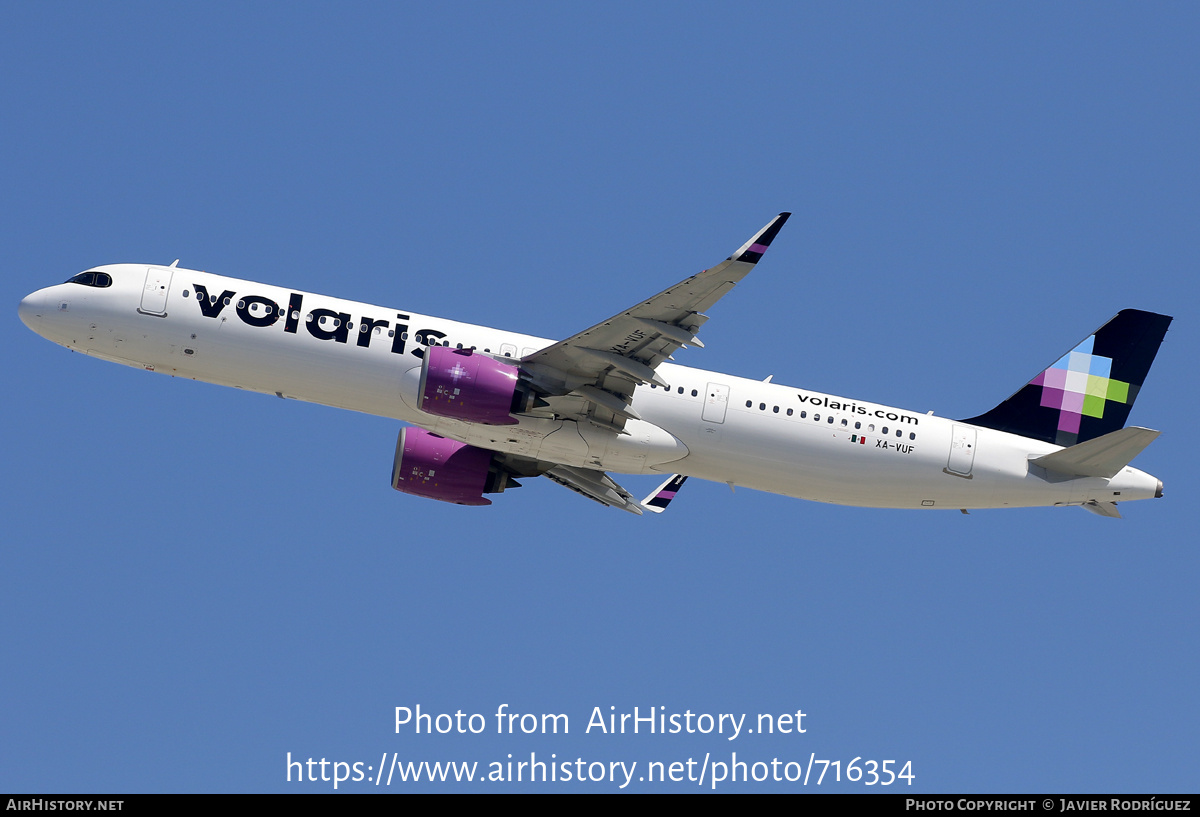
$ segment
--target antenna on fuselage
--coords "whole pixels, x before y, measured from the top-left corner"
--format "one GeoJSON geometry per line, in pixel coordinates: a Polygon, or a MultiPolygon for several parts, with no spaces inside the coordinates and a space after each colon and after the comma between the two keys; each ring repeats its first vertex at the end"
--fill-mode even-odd
{"type": "Polygon", "coordinates": [[[169,268],[176,268],[181,259],[178,258],[174,260],[170,266],[169,264],[169,268]]]}

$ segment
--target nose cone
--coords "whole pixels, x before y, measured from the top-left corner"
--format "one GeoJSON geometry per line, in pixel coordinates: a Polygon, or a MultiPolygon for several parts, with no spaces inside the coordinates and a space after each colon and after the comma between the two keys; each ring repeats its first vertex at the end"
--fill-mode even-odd
{"type": "Polygon", "coordinates": [[[39,323],[45,311],[44,307],[46,300],[44,290],[39,290],[23,298],[19,306],[19,316],[22,322],[33,331],[37,332],[39,323]]]}

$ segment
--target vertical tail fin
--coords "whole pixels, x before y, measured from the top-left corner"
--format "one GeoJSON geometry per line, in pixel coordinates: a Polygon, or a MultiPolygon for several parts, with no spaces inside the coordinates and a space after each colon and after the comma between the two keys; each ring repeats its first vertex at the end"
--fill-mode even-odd
{"type": "Polygon", "coordinates": [[[1126,308],[1002,403],[986,413],[963,422],[1037,439],[1063,446],[1071,446],[1117,430],[1123,427],[1172,319],[1168,316],[1126,308]]]}

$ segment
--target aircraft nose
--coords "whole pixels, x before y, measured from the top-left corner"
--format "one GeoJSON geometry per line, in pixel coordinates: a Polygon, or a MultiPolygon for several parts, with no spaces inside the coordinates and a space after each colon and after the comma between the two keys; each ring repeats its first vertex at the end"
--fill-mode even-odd
{"type": "Polygon", "coordinates": [[[38,290],[22,299],[19,306],[19,316],[22,322],[32,330],[36,331],[35,322],[39,320],[44,313],[45,295],[43,290],[38,290]]]}

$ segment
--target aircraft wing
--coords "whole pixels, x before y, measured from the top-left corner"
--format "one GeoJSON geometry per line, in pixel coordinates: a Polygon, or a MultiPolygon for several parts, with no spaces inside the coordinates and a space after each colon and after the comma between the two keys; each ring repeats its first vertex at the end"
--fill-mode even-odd
{"type": "Polygon", "coordinates": [[[688,477],[677,474],[672,475],[640,503],[604,471],[559,465],[544,472],[545,476],[560,484],[609,507],[615,507],[639,515],[647,510],[657,514],[664,512],[688,477]]]}
{"type": "MultiPolygon", "coordinates": [[[[672,486],[669,491],[667,483],[641,503],[604,471],[542,461],[503,453],[494,455],[501,466],[513,477],[545,476],[557,483],[601,504],[639,515],[648,509],[658,514],[662,512],[686,477],[675,475],[668,481],[672,486]]],[[[520,487],[520,483],[510,479],[506,487],[520,487]]]]}
{"type": "Polygon", "coordinates": [[[643,506],[638,502],[623,488],[602,471],[563,465],[557,465],[543,474],[562,485],[604,505],[617,508],[639,515],[643,513],[643,506]]]}
{"type": "Polygon", "coordinates": [[[707,318],[702,312],[713,305],[753,269],[791,214],[786,212],[778,215],[724,262],[699,273],[605,321],[521,359],[523,375],[541,394],[568,399],[551,401],[552,409],[561,416],[573,416],[620,433],[626,419],[641,419],[629,406],[635,388],[642,383],[668,384],[654,369],[682,346],[704,346],[695,336],[707,318]]]}

